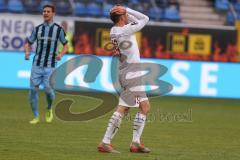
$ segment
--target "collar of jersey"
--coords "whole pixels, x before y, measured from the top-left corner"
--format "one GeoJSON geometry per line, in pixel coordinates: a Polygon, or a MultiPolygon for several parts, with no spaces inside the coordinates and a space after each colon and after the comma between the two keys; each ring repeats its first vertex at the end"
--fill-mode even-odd
{"type": "Polygon", "coordinates": [[[44,22],[44,25],[47,26],[51,26],[55,23],[53,22],[49,22],[51,23],[44,22]]]}

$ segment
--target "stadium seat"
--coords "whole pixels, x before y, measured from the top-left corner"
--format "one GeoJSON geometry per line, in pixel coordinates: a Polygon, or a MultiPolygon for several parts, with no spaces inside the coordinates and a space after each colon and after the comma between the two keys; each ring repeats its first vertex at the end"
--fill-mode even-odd
{"type": "Polygon", "coordinates": [[[235,18],[232,12],[230,11],[229,10],[226,16],[227,25],[234,25],[235,23],[235,18]]]}
{"type": "Polygon", "coordinates": [[[104,0],[95,0],[93,1],[100,4],[104,2],[104,0]]]}
{"type": "Polygon", "coordinates": [[[181,18],[180,17],[179,12],[176,7],[177,6],[172,5],[168,7],[164,10],[164,19],[167,20],[176,22],[180,21],[181,18]]]}
{"type": "Polygon", "coordinates": [[[45,5],[48,4],[52,4],[54,3],[50,0],[41,0],[40,6],[41,8],[45,5]]]}
{"type": "Polygon", "coordinates": [[[106,3],[105,4],[104,2],[102,11],[103,13],[102,12],[103,17],[109,18],[109,13],[110,9],[114,6],[113,5],[106,3]]]}
{"type": "Polygon", "coordinates": [[[102,15],[102,10],[100,6],[101,5],[96,4],[98,3],[90,2],[92,3],[87,4],[87,12],[89,16],[98,17],[102,15]]]}
{"type": "Polygon", "coordinates": [[[215,0],[215,8],[220,11],[227,11],[229,8],[229,1],[227,0],[215,0]]]}
{"type": "Polygon", "coordinates": [[[86,6],[84,3],[79,2],[75,2],[74,11],[75,15],[78,16],[86,16],[87,15],[87,11],[86,6]]]}
{"type": "Polygon", "coordinates": [[[150,8],[147,14],[151,20],[158,21],[163,19],[163,10],[159,8],[155,8],[153,7],[151,8],[150,8]]]}
{"type": "Polygon", "coordinates": [[[7,6],[5,2],[5,0],[0,0],[0,12],[4,12],[7,11],[7,6]]]}
{"type": "Polygon", "coordinates": [[[57,14],[62,15],[68,15],[72,14],[72,10],[71,5],[69,2],[70,1],[63,0],[60,0],[56,1],[56,10],[57,14]]]}
{"type": "Polygon", "coordinates": [[[131,8],[140,12],[144,14],[147,14],[145,12],[147,11],[145,9],[142,5],[138,4],[134,4],[134,6],[133,4],[131,8]]]}
{"type": "Polygon", "coordinates": [[[15,13],[23,13],[24,12],[24,8],[22,2],[23,1],[15,0],[9,0],[8,3],[8,11],[15,13]]]}
{"type": "Polygon", "coordinates": [[[240,2],[238,2],[234,4],[234,7],[237,12],[240,12],[240,2]]]}
{"type": "Polygon", "coordinates": [[[135,5],[140,3],[139,0],[130,0],[129,4],[130,3],[135,4],[135,5]]]}
{"type": "Polygon", "coordinates": [[[103,4],[104,3],[105,3],[113,5],[115,4],[114,0],[104,0],[103,4]]]}
{"type": "Polygon", "coordinates": [[[166,8],[167,6],[168,8],[168,1],[166,0],[155,0],[155,2],[157,6],[158,7],[162,9],[166,8]]]}
{"type": "Polygon", "coordinates": [[[32,13],[40,13],[41,11],[40,5],[40,1],[34,0],[24,0],[23,2],[25,10],[27,11],[25,12],[32,13]]]}
{"type": "Polygon", "coordinates": [[[229,0],[229,2],[233,3],[237,3],[239,1],[237,0],[229,0]]]}

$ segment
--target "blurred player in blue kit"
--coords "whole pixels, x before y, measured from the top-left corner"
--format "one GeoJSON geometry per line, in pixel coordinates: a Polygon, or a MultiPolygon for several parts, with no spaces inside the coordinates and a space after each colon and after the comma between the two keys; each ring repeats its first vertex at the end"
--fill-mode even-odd
{"type": "Polygon", "coordinates": [[[30,84],[29,100],[34,116],[33,120],[30,121],[30,124],[36,124],[40,121],[38,109],[38,91],[41,84],[44,86],[44,90],[46,95],[47,103],[47,109],[45,117],[46,118],[46,122],[51,123],[53,119],[52,104],[55,98],[55,94],[53,89],[50,85],[49,80],[50,76],[55,69],[57,60],[61,60],[62,56],[67,52],[68,48],[66,37],[64,30],[60,25],[54,23],[53,19],[55,15],[55,6],[50,4],[46,4],[48,5],[43,6],[43,14],[42,12],[44,22],[33,29],[31,36],[27,38],[27,42],[25,45],[25,60],[29,60],[30,53],[31,49],[31,45],[37,40],[37,45],[31,71],[30,84]],[[59,41],[63,44],[63,48],[59,54],[57,54],[59,41]]]}

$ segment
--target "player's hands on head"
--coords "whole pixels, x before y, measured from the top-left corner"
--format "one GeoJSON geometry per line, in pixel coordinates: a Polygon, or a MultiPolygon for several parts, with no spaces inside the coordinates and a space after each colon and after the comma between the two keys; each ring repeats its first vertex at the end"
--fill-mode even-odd
{"type": "Polygon", "coordinates": [[[110,16],[112,14],[121,15],[126,14],[126,8],[123,6],[119,5],[115,5],[110,11],[110,16]]]}

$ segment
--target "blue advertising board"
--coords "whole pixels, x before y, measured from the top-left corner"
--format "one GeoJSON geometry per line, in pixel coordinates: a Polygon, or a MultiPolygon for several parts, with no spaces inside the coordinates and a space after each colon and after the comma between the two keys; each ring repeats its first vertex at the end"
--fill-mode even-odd
{"type": "MultiPolygon", "coordinates": [[[[172,60],[150,59],[143,59],[142,62],[150,62],[162,64],[168,68],[167,74],[159,78],[170,83],[173,85],[173,89],[168,95],[181,96],[208,97],[219,98],[240,98],[240,64],[232,63],[199,62],[187,61],[172,60]]],[[[0,57],[1,61],[0,66],[1,75],[0,84],[0,88],[6,88],[29,89],[29,81],[33,55],[29,61],[24,60],[24,52],[0,52],[0,57]]],[[[111,66],[111,57],[98,57],[103,61],[103,66],[100,72],[97,77],[95,82],[91,83],[86,83],[83,79],[87,66],[83,66],[76,69],[65,78],[65,83],[69,85],[79,85],[90,88],[110,92],[115,92],[114,88],[112,84],[110,72],[111,66]]],[[[78,55],[65,55],[62,60],[58,64],[58,66],[70,59],[78,55]]]]}

